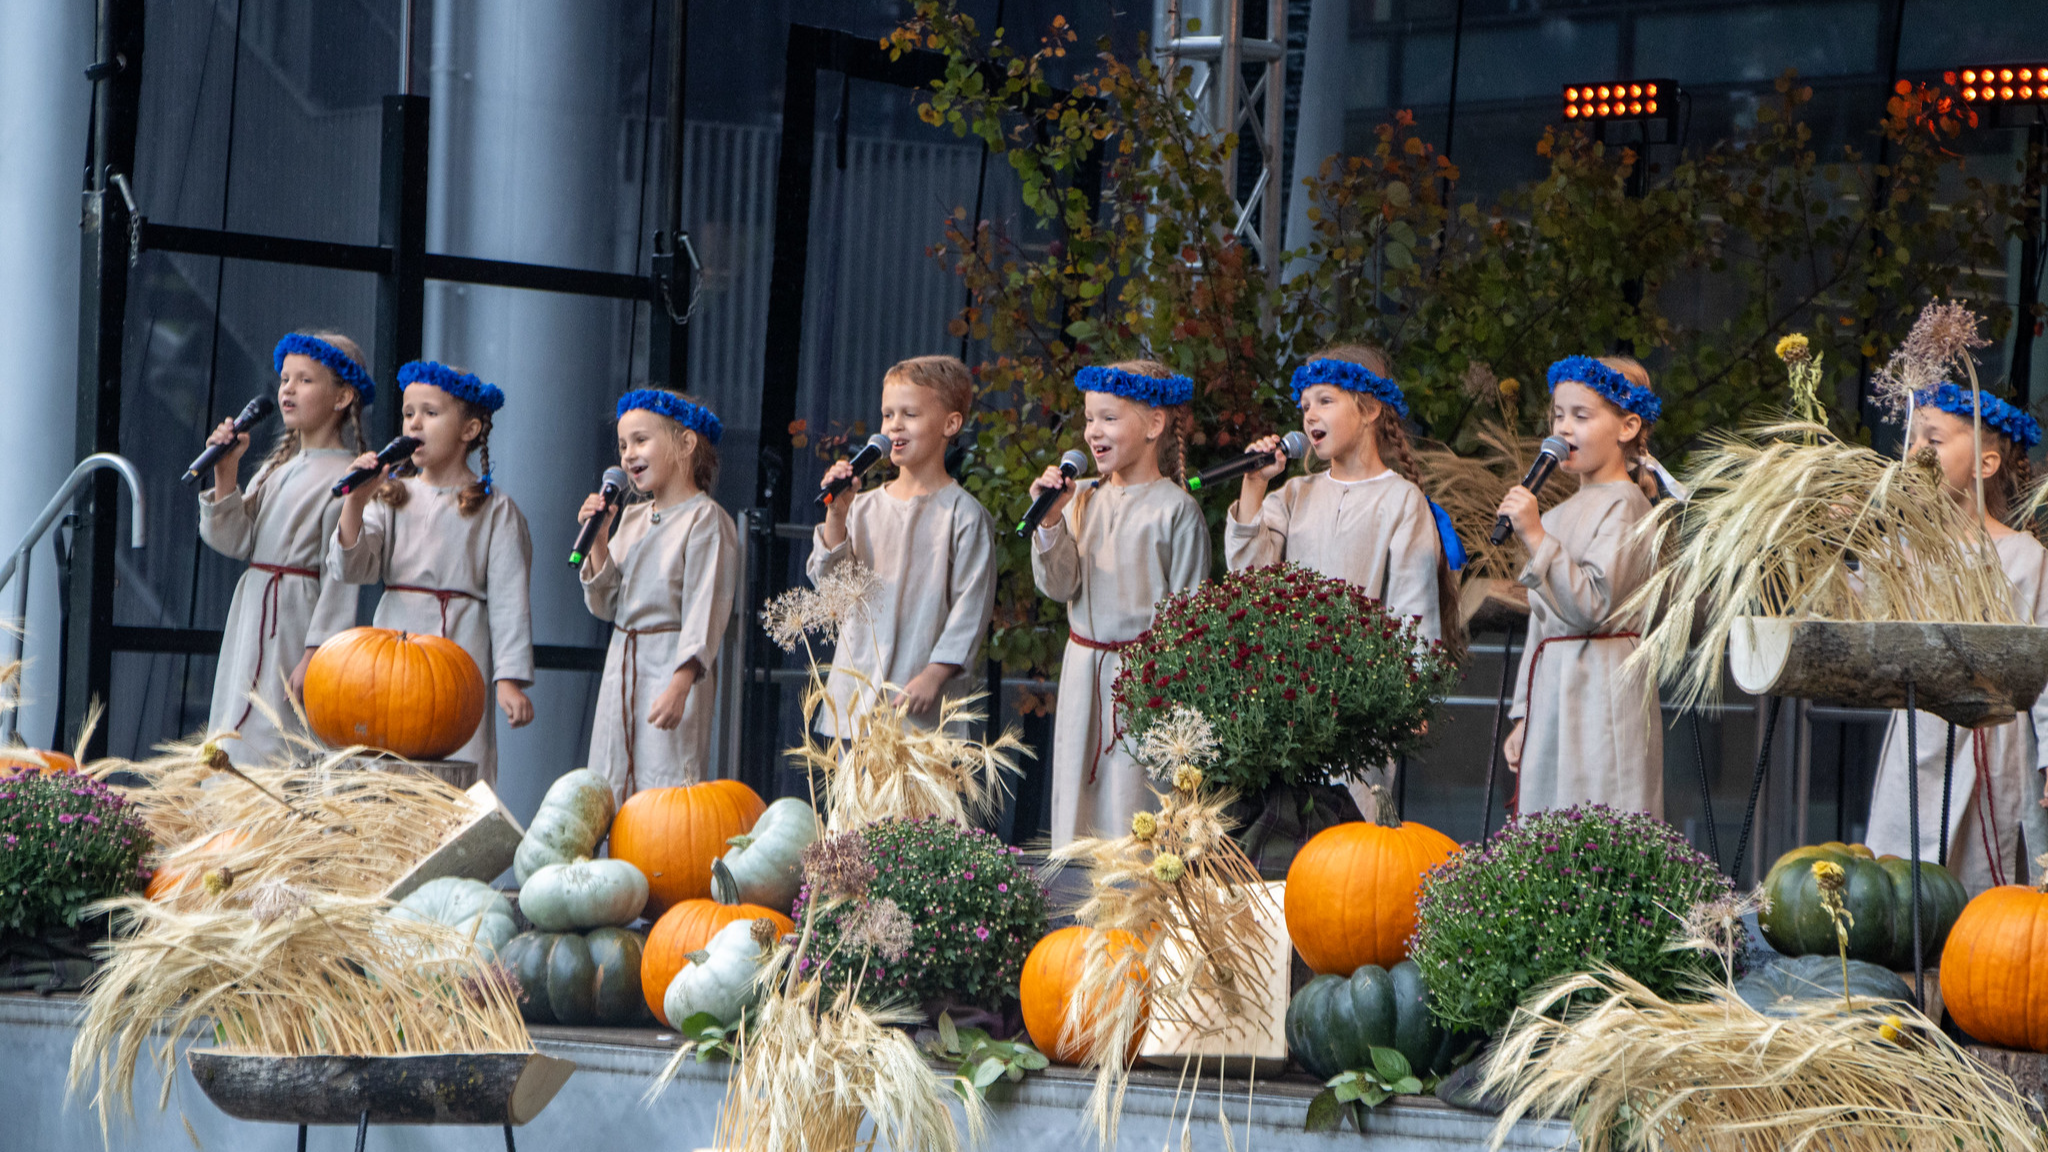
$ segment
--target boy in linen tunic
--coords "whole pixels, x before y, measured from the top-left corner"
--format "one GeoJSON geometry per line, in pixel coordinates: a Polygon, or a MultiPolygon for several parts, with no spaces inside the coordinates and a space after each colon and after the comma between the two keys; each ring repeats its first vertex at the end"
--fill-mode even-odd
{"type": "MultiPolygon", "coordinates": [[[[404,485],[409,493],[400,508],[378,500],[365,507],[361,531],[353,547],[344,548],[338,538],[331,542],[328,560],[332,574],[350,585],[381,583],[422,591],[386,587],[374,615],[374,626],[453,639],[472,657],[487,682],[511,681],[523,688],[534,680],[530,606],[531,541],[525,518],[507,494],[493,491],[472,515],[463,515],[456,501],[461,487],[436,488],[414,477],[384,481],[404,485]]],[[[475,735],[449,759],[476,762],[482,780],[495,784],[495,710],[488,707],[475,735]]]]}
{"type": "Polygon", "coordinates": [[[215,551],[252,566],[239,578],[227,615],[207,729],[209,735],[234,730],[241,739],[222,742],[232,761],[239,766],[262,764],[288,747],[263,708],[250,704],[252,692],[275,715],[296,730],[296,714],[286,680],[311,646],[354,623],[355,591],[323,571],[326,549],[340,515],[340,501],[331,498],[330,488],[347,472],[356,453],[344,448],[303,450],[242,488],[220,495],[217,488],[200,494],[199,537],[215,551]]]}
{"type": "Polygon", "coordinates": [[[732,610],[737,578],[737,530],[731,515],[701,490],[677,504],[658,510],[645,501],[626,508],[611,535],[607,562],[600,566],[594,554],[580,571],[586,604],[594,616],[613,625],[586,763],[610,782],[621,803],[638,790],[698,783],[707,776],[710,736],[716,708],[717,658],[732,610]],[[675,672],[694,660],[702,670],[688,697],[681,722],[666,732],[647,721],[650,706],[675,672]]]}

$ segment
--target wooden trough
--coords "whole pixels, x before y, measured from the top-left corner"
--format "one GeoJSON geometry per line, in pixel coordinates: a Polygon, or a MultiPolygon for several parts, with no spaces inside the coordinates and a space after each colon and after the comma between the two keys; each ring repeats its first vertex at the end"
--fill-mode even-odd
{"type": "Polygon", "coordinates": [[[2009,624],[1806,620],[1771,617],[1745,617],[1732,628],[1728,648],[1733,680],[1743,691],[1760,696],[1785,696],[1834,701],[1862,707],[1904,708],[1907,682],[1913,683],[1917,707],[1962,727],[1979,728],[1997,725],[2028,709],[2048,683],[2048,628],[2009,624]]]}
{"type": "Polygon", "coordinates": [[[225,1113],[240,1120],[307,1125],[358,1125],[366,1114],[369,1124],[523,1125],[540,1113],[575,1070],[574,1062],[531,1052],[434,1054],[401,1056],[270,1056],[195,1049],[186,1054],[191,1071],[208,1098],[225,1113]]]}

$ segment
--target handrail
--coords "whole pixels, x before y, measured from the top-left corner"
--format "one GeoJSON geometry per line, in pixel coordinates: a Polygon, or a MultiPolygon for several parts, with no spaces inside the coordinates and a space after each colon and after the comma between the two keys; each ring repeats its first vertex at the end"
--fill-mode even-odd
{"type": "MultiPolygon", "coordinates": [[[[0,567],[0,589],[4,589],[10,580],[16,580],[15,617],[20,626],[8,630],[11,655],[0,667],[12,666],[24,653],[29,590],[29,562],[33,546],[40,541],[92,473],[109,468],[119,473],[129,489],[131,500],[131,548],[145,548],[146,532],[145,501],[140,474],[132,462],[115,453],[94,453],[81,460],[32,525],[10,557],[0,567]]],[[[18,706],[0,710],[0,742],[12,743],[17,733],[18,706]]]]}

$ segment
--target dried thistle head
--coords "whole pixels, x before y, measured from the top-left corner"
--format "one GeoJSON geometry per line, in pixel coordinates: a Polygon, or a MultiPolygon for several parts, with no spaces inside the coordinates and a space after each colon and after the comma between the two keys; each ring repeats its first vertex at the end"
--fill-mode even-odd
{"type": "Polygon", "coordinates": [[[476,1005],[488,1005],[498,1002],[500,998],[515,1003],[525,1003],[527,998],[524,988],[511,968],[497,960],[474,966],[457,980],[457,987],[466,1000],[476,1005]]]}
{"type": "Polygon", "coordinates": [[[1205,777],[1201,770],[1190,764],[1182,764],[1173,773],[1173,783],[1175,791],[1184,795],[1192,796],[1200,789],[1205,777]]]}
{"type": "Polygon", "coordinates": [[[1804,334],[1794,333],[1785,336],[1777,342],[1775,353],[1780,360],[1788,364],[1797,364],[1804,363],[1811,359],[1810,341],[1804,334]]]}
{"type": "Polygon", "coordinates": [[[1932,301],[1924,309],[1907,336],[1873,380],[1873,400],[1881,409],[1897,414],[1910,410],[1917,392],[1934,387],[1957,368],[1974,374],[1973,350],[1988,345],[1989,341],[1978,334],[1979,319],[1964,303],[1932,301]]]}
{"type": "Polygon", "coordinates": [[[764,953],[771,951],[776,946],[777,936],[775,921],[765,918],[753,920],[750,930],[750,937],[756,946],[764,953]]]}
{"type": "Polygon", "coordinates": [[[1162,852],[1154,857],[1151,870],[1153,876],[1159,883],[1169,885],[1178,883],[1186,872],[1184,860],[1178,855],[1170,852],[1162,852]]]}
{"type": "Polygon", "coordinates": [[[1668,950],[1704,952],[1715,956],[1728,966],[1734,963],[1747,940],[1747,932],[1741,926],[1746,916],[1768,912],[1770,905],[1768,895],[1761,886],[1747,893],[1729,891],[1695,903],[1689,908],[1678,911],[1667,909],[1678,920],[1679,928],[1667,946],[1668,950]]]}
{"type": "Polygon", "coordinates": [[[1150,842],[1158,830],[1158,817],[1150,811],[1141,811],[1133,815],[1131,827],[1132,835],[1142,842],[1150,842]]]}
{"type": "Polygon", "coordinates": [[[803,875],[821,899],[856,899],[865,895],[868,886],[877,875],[877,869],[871,860],[865,839],[855,831],[826,834],[804,849],[801,858],[803,875]]]}
{"type": "Polygon", "coordinates": [[[811,634],[826,640],[836,641],[844,624],[866,610],[867,602],[879,585],[879,579],[871,569],[856,562],[841,565],[810,588],[792,588],[776,598],[761,610],[761,620],[770,637],[786,652],[792,652],[811,634]]]}
{"type": "Polygon", "coordinates": [[[203,888],[208,896],[218,897],[230,890],[234,883],[234,872],[224,865],[204,872],[202,879],[203,888]]]}
{"type": "Polygon", "coordinates": [[[1207,717],[1198,710],[1179,704],[1162,720],[1152,725],[1136,743],[1134,755],[1146,768],[1148,776],[1157,782],[1169,779],[1180,767],[1188,765],[1199,766],[1212,762],[1218,754],[1219,746],[1213,727],[1207,717]]]}
{"type": "Polygon", "coordinates": [[[1470,361],[1461,379],[1461,388],[1468,397],[1475,400],[1499,400],[1503,393],[1502,384],[1489,364],[1483,361],[1470,361]]]}
{"type": "Polygon", "coordinates": [[[261,925],[267,925],[281,917],[309,904],[312,894],[305,889],[281,878],[274,878],[255,885],[250,891],[249,908],[251,916],[261,925]]]}
{"type": "Polygon", "coordinates": [[[910,949],[913,939],[914,925],[893,899],[885,897],[864,902],[843,922],[842,943],[871,951],[891,961],[899,959],[910,949]]]}

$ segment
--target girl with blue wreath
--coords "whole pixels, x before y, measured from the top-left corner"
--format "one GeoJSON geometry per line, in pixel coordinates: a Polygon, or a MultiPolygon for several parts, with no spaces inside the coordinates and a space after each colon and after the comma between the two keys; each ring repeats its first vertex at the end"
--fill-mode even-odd
{"type": "Polygon", "coordinates": [[[616,405],[619,457],[638,498],[613,515],[597,492],[587,497],[578,519],[607,518],[579,572],[588,609],[612,627],[586,764],[609,781],[620,804],[641,789],[690,785],[709,778],[710,737],[717,693],[718,659],[738,580],[737,530],[733,518],[711,498],[722,426],[713,412],[664,388],[628,391],[616,405]]]}
{"type": "Polygon", "coordinates": [[[1529,591],[1530,614],[1504,755],[1519,784],[1510,808],[1526,813],[1596,802],[1663,818],[1663,728],[1655,684],[1646,674],[1623,667],[1638,645],[1641,622],[1618,611],[1652,570],[1654,559],[1632,529],[1650,510],[1658,488],[1646,451],[1649,430],[1662,412],[1646,369],[1634,358],[1572,356],[1554,363],[1547,374],[1552,398],[1551,432],[1570,447],[1558,469],[1579,479],[1579,491],[1544,513],[1533,493],[1517,484],[1498,508],[1531,556],[1517,578],[1529,591]]]}
{"type": "Polygon", "coordinates": [[[1206,577],[1210,559],[1208,529],[1201,509],[1185,488],[1181,472],[1194,383],[1151,360],[1081,369],[1075,381],[1084,403],[1086,444],[1099,478],[1071,483],[1053,466],[1032,485],[1032,498],[1047,490],[1061,493],[1032,542],[1033,580],[1042,595],[1066,604],[1070,633],[1061,670],[1052,758],[1051,835],[1054,848],[1080,837],[1126,835],[1133,815],[1153,805],[1146,775],[1122,740],[1112,693],[1122,650],[1152,627],[1154,605],[1165,596],[1193,588],[1206,577]]]}
{"type": "Polygon", "coordinates": [[[215,551],[248,565],[236,585],[224,625],[208,724],[208,734],[238,733],[223,745],[236,765],[261,765],[288,751],[280,724],[301,735],[293,702],[299,696],[307,662],[318,640],[354,623],[355,592],[324,572],[324,556],[341,511],[329,490],[349,469],[351,458],[365,449],[361,412],[374,400],[375,386],[359,346],[347,336],[332,331],[300,331],[282,337],[272,352],[283,433],[245,489],[239,486],[239,466],[251,439],[223,419],[207,442],[229,448],[215,464],[212,489],[200,494],[199,537],[215,551]]]}
{"type": "MultiPolygon", "coordinates": [[[[445,637],[461,645],[495,689],[496,704],[512,729],[532,721],[534,708],[525,691],[534,677],[529,590],[532,550],[527,521],[512,499],[494,484],[488,441],[494,416],[506,400],[501,389],[466,371],[428,360],[402,366],[403,433],[421,441],[411,458],[354,489],[340,501],[341,514],[327,558],[329,574],[351,585],[384,584],[373,622],[377,627],[445,637]],[[481,476],[470,467],[471,456],[480,458],[481,476]]],[[[477,763],[481,780],[496,782],[496,722],[488,713],[468,742],[449,759],[477,763]]],[[[356,468],[376,468],[376,454],[367,452],[352,463],[356,468]]]]}
{"type": "MultiPolygon", "coordinates": [[[[1945,844],[1947,865],[1972,896],[1993,886],[2030,880],[2030,860],[2048,850],[2048,820],[2044,820],[2044,735],[2048,735],[2048,693],[2009,723],[1961,732],[1936,716],[1920,713],[1913,769],[1919,773],[1920,858],[1937,861],[1945,844]],[[1940,795],[1951,739],[1955,752],[1950,795],[1940,795]]],[[[1976,521],[2013,587],[2015,617],[2022,623],[2048,624],[2048,552],[2032,533],[2010,525],[2033,485],[2027,451],[2041,442],[2041,427],[2032,416],[2000,398],[1981,393],[1981,422],[1971,390],[1946,382],[1915,394],[1908,457],[1932,450],[1949,494],[1976,521]],[[1984,500],[1980,512],[1975,491],[1981,475],[1984,500]]],[[[1911,848],[1905,712],[1895,711],[1888,727],[1874,781],[1866,842],[1874,853],[1907,856],[1911,848]]]]}

